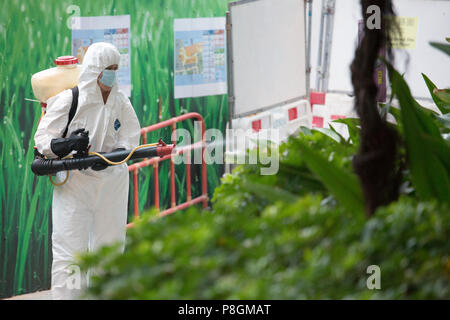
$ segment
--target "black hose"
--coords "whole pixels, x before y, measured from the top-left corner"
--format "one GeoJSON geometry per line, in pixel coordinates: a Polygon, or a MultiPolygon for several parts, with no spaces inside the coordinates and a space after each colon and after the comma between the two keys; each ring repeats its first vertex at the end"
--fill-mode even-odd
{"type": "MultiPolygon", "coordinates": [[[[31,165],[31,169],[33,173],[39,176],[55,174],[60,171],[75,170],[83,170],[91,167],[96,163],[107,163],[97,155],[89,155],[85,157],[77,157],[66,159],[46,159],[39,157],[35,158],[31,165]]],[[[130,160],[134,159],[149,158],[159,156],[157,146],[154,146],[137,149],[130,158],[130,160]]],[[[116,162],[124,160],[132,150],[120,150],[102,154],[106,158],[111,161],[116,162]]]]}

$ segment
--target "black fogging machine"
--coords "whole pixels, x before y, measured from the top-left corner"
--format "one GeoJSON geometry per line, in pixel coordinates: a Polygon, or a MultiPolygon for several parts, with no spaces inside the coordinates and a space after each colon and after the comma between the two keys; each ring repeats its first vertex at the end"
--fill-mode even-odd
{"type": "Polygon", "coordinates": [[[162,157],[171,154],[175,145],[171,144],[167,145],[160,138],[159,142],[151,145],[142,145],[130,150],[119,150],[108,153],[99,154],[94,152],[78,153],[69,158],[59,159],[47,159],[39,155],[39,154],[35,148],[35,158],[31,165],[31,169],[34,174],[40,176],[56,174],[58,172],[72,170],[82,170],[90,168],[97,163],[104,163],[108,165],[117,165],[125,162],[129,160],[138,159],[157,157],[162,157]]]}

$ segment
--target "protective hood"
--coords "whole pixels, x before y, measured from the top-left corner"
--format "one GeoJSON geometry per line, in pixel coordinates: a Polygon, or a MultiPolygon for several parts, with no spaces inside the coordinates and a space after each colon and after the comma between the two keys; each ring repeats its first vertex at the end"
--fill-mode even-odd
{"type": "MultiPolygon", "coordinates": [[[[118,65],[120,61],[120,53],[114,45],[104,42],[101,42],[90,45],[83,59],[82,67],[79,78],[78,85],[80,92],[80,100],[84,100],[85,98],[89,97],[90,102],[97,102],[102,101],[100,88],[97,83],[97,80],[100,73],[109,66],[116,64],[118,65]]],[[[117,77],[108,99],[114,100],[118,90],[117,77]]]]}

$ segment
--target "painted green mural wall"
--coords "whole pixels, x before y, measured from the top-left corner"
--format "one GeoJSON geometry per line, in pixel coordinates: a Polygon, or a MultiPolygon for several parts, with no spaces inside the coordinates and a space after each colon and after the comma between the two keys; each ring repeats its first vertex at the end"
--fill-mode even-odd
{"type": "MultiPolygon", "coordinates": [[[[50,288],[51,250],[51,203],[52,187],[46,177],[35,177],[29,168],[33,156],[34,136],[41,110],[38,103],[25,100],[25,98],[34,98],[30,83],[31,74],[54,66],[52,61],[58,56],[71,54],[71,31],[67,26],[67,20],[74,14],[68,9],[71,4],[80,7],[80,16],[120,15],[128,13],[131,17],[131,50],[132,94],[131,101],[143,127],[191,111],[198,112],[204,116],[207,128],[216,128],[223,131],[227,117],[227,95],[177,100],[173,99],[173,18],[218,17],[225,16],[228,0],[173,0],[109,1],[11,0],[2,2],[0,13],[0,165],[0,200],[1,206],[0,229],[0,298],[50,288]],[[161,118],[158,117],[158,99],[161,99],[161,118]]],[[[152,168],[141,170],[139,183],[140,189],[140,210],[152,206],[152,168]]],[[[161,203],[167,207],[170,200],[168,185],[168,164],[160,166],[160,191],[161,203]]],[[[208,166],[208,182],[210,195],[218,183],[223,170],[221,165],[208,166]]],[[[179,202],[186,199],[184,169],[178,165],[176,181],[179,202]]],[[[200,195],[199,170],[193,166],[193,196],[200,195]]],[[[170,141],[170,133],[168,129],[148,135],[148,142],[156,142],[160,136],[170,141]]],[[[192,123],[186,123],[185,128],[192,130],[192,123]]],[[[134,209],[130,200],[130,212],[134,209]]]]}

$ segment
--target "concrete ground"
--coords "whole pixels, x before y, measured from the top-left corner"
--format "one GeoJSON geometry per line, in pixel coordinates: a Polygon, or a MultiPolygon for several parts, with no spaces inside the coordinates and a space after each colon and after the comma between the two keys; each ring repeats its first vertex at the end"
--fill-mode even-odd
{"type": "Polygon", "coordinates": [[[4,299],[7,300],[52,300],[51,291],[49,290],[45,291],[40,291],[32,293],[21,295],[15,296],[8,298],[4,299]]]}

